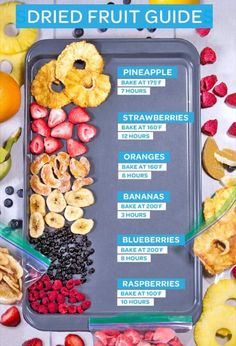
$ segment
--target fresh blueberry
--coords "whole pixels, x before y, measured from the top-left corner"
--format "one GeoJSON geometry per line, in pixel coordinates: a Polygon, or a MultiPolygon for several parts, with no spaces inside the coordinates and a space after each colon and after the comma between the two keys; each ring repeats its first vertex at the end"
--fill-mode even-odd
{"type": "Polygon", "coordinates": [[[7,186],[5,189],[5,193],[8,195],[12,195],[14,192],[14,188],[11,186],[7,186]]]}
{"type": "Polygon", "coordinates": [[[23,189],[19,189],[17,192],[18,197],[23,198],[23,189]]]}
{"type": "Polygon", "coordinates": [[[17,229],[22,228],[23,224],[23,221],[21,220],[13,219],[9,222],[9,225],[13,230],[17,229]]]}
{"type": "Polygon", "coordinates": [[[74,28],[73,36],[76,38],[78,38],[84,35],[84,29],[80,28],[76,28],[75,30],[74,28]]]}
{"type": "Polygon", "coordinates": [[[10,198],[6,198],[8,199],[5,199],[4,204],[4,206],[8,208],[12,207],[13,203],[13,202],[10,198]]]}
{"type": "Polygon", "coordinates": [[[108,5],[114,5],[114,2],[111,2],[111,1],[106,4],[108,5]]]}
{"type": "Polygon", "coordinates": [[[137,28],[138,31],[143,31],[145,29],[141,28],[137,28]]]}
{"type": "Polygon", "coordinates": [[[123,0],[123,4],[127,5],[131,3],[131,0],[123,0]]]}
{"type": "Polygon", "coordinates": [[[99,29],[100,33],[101,31],[102,33],[107,31],[109,29],[105,28],[103,28],[99,29]]]}
{"type": "Polygon", "coordinates": [[[148,28],[147,30],[151,33],[155,32],[156,30],[156,28],[148,28]]]}

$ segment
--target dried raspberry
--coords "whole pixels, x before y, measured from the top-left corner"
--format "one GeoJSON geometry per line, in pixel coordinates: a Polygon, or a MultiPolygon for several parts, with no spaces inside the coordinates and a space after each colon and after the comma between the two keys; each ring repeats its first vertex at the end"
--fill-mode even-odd
{"type": "Polygon", "coordinates": [[[213,94],[209,92],[206,91],[202,93],[201,98],[201,107],[203,108],[207,108],[211,107],[216,104],[217,100],[216,96],[213,94]]]}
{"type": "Polygon", "coordinates": [[[84,313],[84,311],[81,305],[80,305],[78,306],[77,307],[77,313],[82,314],[84,313]]]}
{"type": "Polygon", "coordinates": [[[144,336],[144,339],[147,341],[151,341],[153,338],[154,332],[152,331],[147,331],[144,336]]]}
{"type": "Polygon", "coordinates": [[[236,134],[236,122],[235,122],[229,127],[231,128],[229,128],[227,133],[229,134],[227,135],[234,136],[235,138],[236,134]]]}
{"type": "Polygon", "coordinates": [[[214,89],[213,90],[214,94],[220,97],[225,97],[227,95],[228,91],[227,85],[223,82],[219,83],[221,84],[216,85],[214,89]]]}
{"type": "Polygon", "coordinates": [[[48,304],[48,309],[49,313],[53,313],[51,314],[56,313],[58,312],[58,304],[52,302],[48,304]]]}
{"type": "Polygon", "coordinates": [[[217,132],[218,127],[218,123],[217,119],[213,119],[215,120],[209,120],[203,125],[201,130],[203,131],[201,132],[209,136],[214,136],[217,132]]]}
{"type": "Polygon", "coordinates": [[[30,305],[32,309],[32,310],[37,311],[38,311],[39,307],[40,307],[40,303],[38,302],[32,302],[30,305]]]}
{"type": "Polygon", "coordinates": [[[69,280],[66,284],[66,288],[69,290],[73,289],[75,286],[75,281],[71,279],[72,280],[69,280]]]}
{"type": "Polygon", "coordinates": [[[42,300],[42,298],[46,297],[46,295],[47,295],[45,291],[41,291],[39,292],[39,296],[42,300]]]}
{"type": "Polygon", "coordinates": [[[172,346],[184,346],[180,341],[178,337],[177,337],[173,338],[173,339],[169,341],[169,345],[172,346]]]}
{"type": "Polygon", "coordinates": [[[68,313],[71,314],[75,314],[77,311],[77,306],[75,305],[72,305],[68,306],[68,313]]]}
{"type": "Polygon", "coordinates": [[[200,84],[200,88],[201,92],[208,91],[213,88],[213,87],[216,83],[218,80],[216,75],[211,75],[207,76],[201,79],[200,84]]]}
{"type": "Polygon", "coordinates": [[[215,63],[216,59],[217,59],[215,51],[209,47],[207,47],[203,49],[200,55],[200,60],[202,65],[211,64],[215,63]]]}
{"type": "Polygon", "coordinates": [[[62,281],[60,280],[55,280],[52,287],[54,291],[55,290],[60,290],[63,286],[62,281]]]}
{"type": "Polygon", "coordinates": [[[62,314],[66,314],[68,312],[68,308],[66,304],[59,304],[58,308],[58,312],[62,314]]]}
{"type": "Polygon", "coordinates": [[[68,302],[73,304],[76,303],[77,303],[77,298],[75,297],[70,297],[68,300],[68,302]]]}
{"type": "Polygon", "coordinates": [[[91,305],[91,301],[87,300],[84,300],[86,301],[82,302],[81,306],[83,310],[85,310],[89,309],[91,305]]]}
{"type": "Polygon", "coordinates": [[[38,312],[41,314],[47,314],[48,312],[48,308],[46,306],[42,305],[40,305],[38,309],[38,312]]]}
{"type": "Polygon", "coordinates": [[[108,342],[108,346],[115,346],[116,344],[116,337],[112,337],[110,338],[109,338],[108,342]]]}
{"type": "Polygon", "coordinates": [[[84,301],[86,298],[85,294],[81,292],[79,292],[77,291],[76,297],[78,301],[84,301]]]}
{"type": "Polygon", "coordinates": [[[45,296],[42,300],[42,304],[46,306],[49,304],[49,299],[46,297],[45,296]]]}
{"type": "Polygon", "coordinates": [[[196,29],[195,29],[197,33],[198,33],[200,37],[204,37],[208,35],[211,30],[210,28],[198,28],[196,29]]]}
{"type": "Polygon", "coordinates": [[[235,93],[228,95],[225,100],[225,103],[231,106],[235,107],[236,105],[236,93],[235,93]]]}
{"type": "Polygon", "coordinates": [[[57,298],[56,299],[58,303],[58,304],[62,304],[65,303],[65,296],[61,294],[58,294],[57,298]]]}
{"type": "Polygon", "coordinates": [[[104,333],[109,336],[112,337],[116,337],[121,334],[120,333],[118,330],[112,329],[104,329],[103,332],[104,333]]]}
{"type": "Polygon", "coordinates": [[[81,280],[79,279],[75,279],[74,281],[76,286],[78,286],[82,284],[81,280]]]}
{"type": "Polygon", "coordinates": [[[66,287],[62,287],[61,291],[60,291],[62,295],[67,296],[69,296],[69,291],[66,287]]]}
{"type": "Polygon", "coordinates": [[[49,300],[53,302],[54,301],[55,301],[58,295],[59,294],[55,291],[52,291],[48,293],[48,296],[49,300]]]}

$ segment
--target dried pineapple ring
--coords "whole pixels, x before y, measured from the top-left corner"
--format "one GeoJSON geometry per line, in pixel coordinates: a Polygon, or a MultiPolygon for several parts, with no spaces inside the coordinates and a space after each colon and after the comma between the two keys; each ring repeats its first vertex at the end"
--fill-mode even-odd
{"type": "Polygon", "coordinates": [[[222,305],[216,307],[213,309],[203,312],[200,318],[195,327],[194,336],[195,342],[197,346],[219,346],[219,343],[217,342],[215,337],[219,330],[225,329],[229,330],[232,337],[224,346],[236,346],[236,314],[235,307],[226,305],[222,305]]]}
{"type": "Polygon", "coordinates": [[[84,107],[96,107],[105,101],[108,96],[111,89],[110,79],[108,75],[100,74],[93,72],[89,72],[85,70],[80,70],[73,68],[68,74],[65,80],[65,92],[72,101],[77,105],[84,107]]]}
{"type": "MultiPolygon", "coordinates": [[[[6,61],[10,63],[12,68],[11,72],[8,73],[16,80],[16,82],[20,85],[18,86],[22,86],[24,82],[24,64],[26,53],[27,52],[22,52],[12,55],[0,54],[0,64],[1,64],[6,61]]],[[[1,38],[0,40],[1,42],[1,38]]]]}
{"type": "MultiPolygon", "coordinates": [[[[208,310],[212,308],[212,306],[216,307],[216,306],[225,304],[229,299],[236,299],[236,280],[234,279],[222,279],[216,284],[211,285],[208,289],[203,300],[203,309],[204,311],[208,310]]],[[[236,309],[235,312],[236,314],[236,309]]]]}
{"type": "Polygon", "coordinates": [[[56,76],[58,80],[64,82],[67,74],[73,67],[75,62],[80,60],[86,63],[85,69],[91,71],[97,72],[98,73],[102,73],[104,66],[104,62],[101,56],[94,45],[85,41],[75,42],[67,46],[58,57],[56,67],[56,76]]]}
{"type": "Polygon", "coordinates": [[[17,36],[10,36],[6,34],[5,30],[7,25],[16,23],[16,5],[22,5],[22,2],[6,2],[0,5],[0,44],[1,42],[0,48],[0,52],[4,54],[14,54],[25,51],[36,41],[38,30],[36,29],[19,29],[17,36]]]}
{"type": "Polygon", "coordinates": [[[45,107],[54,108],[61,108],[69,103],[70,103],[70,99],[65,94],[64,90],[57,92],[52,89],[52,83],[58,84],[59,83],[55,76],[56,61],[53,60],[48,63],[42,66],[36,75],[32,83],[31,88],[31,93],[35,98],[38,104],[45,107]]]}

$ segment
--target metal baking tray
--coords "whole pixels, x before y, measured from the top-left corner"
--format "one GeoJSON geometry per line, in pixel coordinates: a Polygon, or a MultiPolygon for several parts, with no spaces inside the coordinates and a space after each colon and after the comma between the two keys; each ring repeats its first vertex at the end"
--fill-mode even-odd
{"type": "MultiPolygon", "coordinates": [[[[107,101],[98,107],[87,110],[92,116],[92,123],[99,129],[97,138],[89,144],[88,158],[92,161],[93,175],[95,182],[91,187],[96,197],[96,204],[86,209],[86,217],[92,217],[96,222],[96,226],[89,236],[95,250],[93,258],[96,271],[84,286],[84,290],[92,302],[91,308],[83,315],[39,315],[31,310],[26,298],[23,305],[24,318],[34,327],[41,330],[64,331],[71,330],[88,330],[88,319],[92,317],[112,316],[124,313],[158,312],[175,315],[190,315],[196,322],[201,309],[201,292],[202,286],[200,261],[193,257],[188,247],[170,247],[168,255],[152,256],[152,263],[117,263],[117,236],[122,233],[159,234],[185,234],[198,215],[201,202],[200,145],[199,70],[199,56],[193,45],[186,41],[177,39],[135,40],[128,39],[114,40],[107,39],[90,41],[95,44],[105,60],[105,73],[111,76],[112,90],[107,101]],[[158,112],[194,112],[195,123],[169,124],[167,132],[157,132],[153,141],[117,141],[117,112],[158,112]],[[117,306],[117,278],[165,278],[186,278],[186,289],[169,291],[165,299],[156,299],[153,307],[131,307],[117,306]],[[178,78],[168,81],[165,88],[153,88],[150,96],[118,96],[116,88],[118,66],[148,66],[178,66],[178,78]],[[148,191],[152,190],[169,191],[171,195],[171,201],[168,205],[167,210],[154,213],[150,220],[121,220],[117,218],[117,191],[132,191],[148,191]],[[117,180],[118,151],[156,151],[170,151],[171,157],[167,171],[153,174],[152,180],[117,180]]],[[[29,164],[32,158],[28,150],[28,144],[31,138],[29,106],[32,101],[30,85],[38,69],[48,61],[57,57],[67,44],[74,40],[46,40],[37,42],[29,51],[26,58],[25,113],[25,181],[25,205],[25,226],[26,233],[28,228],[28,198],[30,194],[29,181],[29,164]]],[[[71,105],[65,108],[70,109],[71,105]]]]}

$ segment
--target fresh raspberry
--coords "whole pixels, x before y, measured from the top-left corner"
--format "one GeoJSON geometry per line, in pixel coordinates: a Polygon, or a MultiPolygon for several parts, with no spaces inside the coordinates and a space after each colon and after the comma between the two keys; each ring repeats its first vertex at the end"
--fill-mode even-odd
{"type": "Polygon", "coordinates": [[[73,289],[75,286],[75,281],[71,279],[72,280],[69,280],[66,284],[66,288],[69,290],[73,289]]]}
{"type": "Polygon", "coordinates": [[[52,313],[57,313],[58,311],[58,304],[51,302],[48,304],[48,309],[49,313],[54,314],[52,313]]]}
{"type": "Polygon", "coordinates": [[[62,287],[61,291],[60,291],[62,295],[67,296],[69,296],[69,291],[66,287],[62,287]]]}
{"type": "Polygon", "coordinates": [[[81,292],[79,292],[77,291],[76,297],[78,301],[84,301],[86,298],[85,294],[81,292]]]}
{"type": "Polygon", "coordinates": [[[235,137],[236,135],[236,122],[232,123],[232,124],[228,130],[228,135],[233,136],[235,137]]]}
{"type": "Polygon", "coordinates": [[[47,314],[48,312],[48,308],[46,306],[42,305],[40,305],[38,309],[38,312],[41,314],[47,314]]]}
{"type": "Polygon", "coordinates": [[[208,35],[211,30],[210,28],[199,28],[195,29],[197,33],[200,37],[204,37],[208,35]]]}
{"type": "Polygon", "coordinates": [[[46,281],[50,281],[50,277],[48,275],[44,275],[43,277],[42,275],[41,281],[45,282],[46,281]]]}
{"type": "Polygon", "coordinates": [[[84,311],[81,305],[80,305],[78,306],[77,307],[77,313],[82,314],[84,313],[84,311]]]}
{"type": "Polygon", "coordinates": [[[215,51],[211,48],[209,47],[207,47],[203,49],[200,55],[200,60],[202,65],[211,64],[215,63],[217,58],[216,55],[215,51]]]}
{"type": "Polygon", "coordinates": [[[59,304],[58,308],[58,312],[61,314],[66,314],[68,312],[68,308],[66,304],[59,304]]]}
{"type": "Polygon", "coordinates": [[[45,296],[42,300],[42,304],[46,306],[49,304],[49,299],[46,297],[45,296]]]}
{"type": "Polygon", "coordinates": [[[37,285],[37,283],[35,283],[31,285],[28,290],[30,291],[34,290],[38,290],[37,285]]]}
{"type": "Polygon", "coordinates": [[[48,293],[48,296],[49,300],[53,302],[54,301],[55,301],[58,295],[59,294],[55,291],[52,291],[48,293]]]}
{"type": "Polygon", "coordinates": [[[51,290],[52,288],[52,283],[49,281],[44,281],[44,285],[43,283],[44,287],[44,290],[47,291],[51,290]]]}
{"type": "Polygon", "coordinates": [[[63,286],[62,281],[60,280],[55,280],[52,287],[54,291],[55,290],[60,290],[63,286]]]}
{"type": "Polygon", "coordinates": [[[31,302],[37,301],[39,297],[39,295],[37,291],[33,291],[29,293],[28,300],[31,302]]]}
{"type": "Polygon", "coordinates": [[[83,310],[85,310],[89,309],[91,305],[91,301],[87,300],[84,300],[86,301],[82,302],[81,306],[83,310]]]}
{"type": "Polygon", "coordinates": [[[44,291],[40,291],[39,293],[39,297],[42,299],[47,296],[46,292],[44,291]]]}
{"type": "Polygon", "coordinates": [[[75,297],[69,297],[68,302],[73,304],[76,303],[77,303],[77,298],[75,297]]]}
{"type": "Polygon", "coordinates": [[[78,293],[79,292],[75,289],[71,289],[69,292],[69,296],[72,297],[76,297],[78,293]]]}
{"type": "Polygon", "coordinates": [[[202,129],[202,133],[206,134],[208,136],[214,136],[217,132],[218,127],[218,123],[217,119],[213,119],[215,120],[209,120],[203,125],[201,131],[202,129]]]}
{"type": "Polygon", "coordinates": [[[214,94],[220,97],[224,97],[226,96],[228,92],[228,88],[226,84],[223,82],[221,82],[221,83],[215,86],[213,90],[214,94]]]}
{"type": "Polygon", "coordinates": [[[218,80],[216,75],[211,75],[207,76],[201,79],[200,84],[200,88],[201,92],[208,91],[212,89],[218,80]]]}
{"type": "Polygon", "coordinates": [[[39,306],[40,308],[40,303],[38,302],[32,302],[30,305],[32,309],[33,310],[38,312],[39,306]]]}
{"type": "Polygon", "coordinates": [[[40,281],[39,280],[36,284],[36,286],[39,291],[43,290],[43,283],[40,281]]]}
{"type": "Polygon", "coordinates": [[[75,314],[77,311],[77,306],[75,305],[69,305],[68,308],[68,313],[71,314],[75,314]]]}
{"type": "Polygon", "coordinates": [[[228,95],[225,100],[225,103],[228,105],[235,107],[236,105],[236,93],[235,93],[228,95]]]}
{"type": "Polygon", "coordinates": [[[209,92],[206,91],[202,93],[201,98],[201,107],[203,108],[207,108],[211,107],[216,104],[217,100],[216,96],[213,94],[209,92]]]}
{"type": "Polygon", "coordinates": [[[62,304],[65,303],[65,296],[61,294],[58,294],[56,299],[58,304],[62,304]]]}
{"type": "Polygon", "coordinates": [[[74,281],[76,286],[78,286],[82,284],[81,280],[79,279],[75,279],[74,281]]]}

